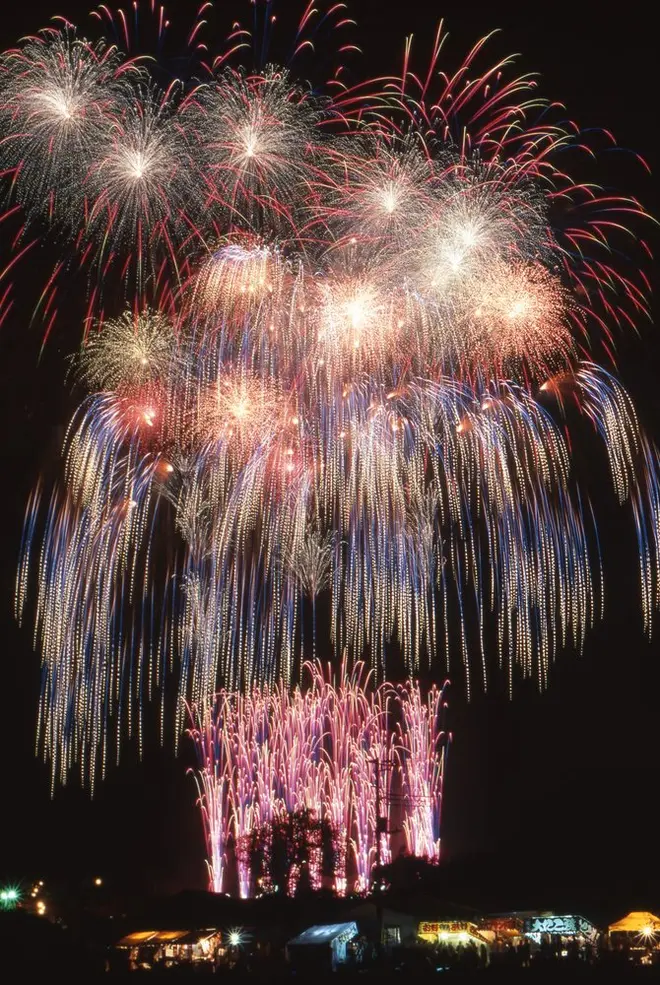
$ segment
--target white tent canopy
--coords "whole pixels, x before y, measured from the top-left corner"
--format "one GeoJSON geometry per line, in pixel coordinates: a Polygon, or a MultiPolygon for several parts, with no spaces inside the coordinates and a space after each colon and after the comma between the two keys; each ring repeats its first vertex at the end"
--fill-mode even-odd
{"type": "Polygon", "coordinates": [[[347,941],[357,936],[358,930],[355,922],[348,922],[335,924],[317,925],[309,928],[289,942],[289,946],[328,945],[340,939],[347,941]]]}

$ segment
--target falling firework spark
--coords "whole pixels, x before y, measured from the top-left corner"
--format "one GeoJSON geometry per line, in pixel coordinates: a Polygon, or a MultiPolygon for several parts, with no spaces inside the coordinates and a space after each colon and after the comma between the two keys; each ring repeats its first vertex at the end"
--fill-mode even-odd
{"type": "MultiPolygon", "coordinates": [[[[63,477],[42,509],[40,491],[30,501],[17,589],[19,615],[30,595],[30,573],[36,572],[36,636],[43,658],[40,740],[56,781],[77,761],[93,783],[124,734],[143,736],[145,705],[174,671],[182,697],[201,709],[222,686],[229,692],[295,680],[316,636],[316,610],[322,595],[333,649],[370,658],[382,680],[390,643],[399,644],[409,673],[458,651],[469,686],[486,680],[490,639],[512,688],[516,672],[545,685],[553,655],[564,646],[579,648],[602,609],[603,581],[590,490],[577,485],[572,452],[584,421],[605,446],[616,494],[632,510],[638,542],[645,630],[659,601],[660,503],[657,451],[640,428],[632,402],[610,370],[595,363],[590,346],[647,313],[644,292],[606,238],[642,211],[636,202],[573,183],[564,166],[576,137],[555,124],[528,77],[505,79],[504,63],[478,69],[483,44],[475,46],[458,73],[439,72],[440,32],[428,74],[410,71],[408,47],[403,77],[345,88],[336,74],[330,95],[321,99],[293,79],[293,70],[233,68],[248,39],[240,27],[216,62],[199,64],[199,77],[158,89],[147,68],[79,39],[69,28],[44,34],[0,58],[0,110],[12,124],[0,150],[11,197],[21,185],[28,221],[63,167],[65,199],[47,210],[53,230],[62,230],[93,279],[80,374],[90,390],[66,432],[63,477]],[[48,96],[46,131],[30,108],[35,92],[63,88],[74,91],[79,76],[90,87],[79,159],[51,135],[61,96],[48,96]],[[130,300],[130,311],[109,320],[102,289],[118,280],[130,300]]],[[[409,813],[409,837],[430,851],[431,830],[409,813]]],[[[363,859],[369,854],[366,813],[351,834],[363,859]]],[[[125,29],[125,50],[131,49],[127,21],[104,12],[99,21],[125,29]]],[[[295,45],[307,52],[308,7],[295,45]]],[[[42,309],[50,316],[55,288],[48,287],[42,309]]],[[[428,739],[412,730],[420,751],[428,739]]]]}
{"type": "MultiPolygon", "coordinates": [[[[330,823],[334,845],[333,889],[343,895],[350,887],[363,892],[370,887],[377,854],[376,838],[381,838],[380,857],[383,864],[391,860],[391,831],[402,818],[407,852],[436,862],[439,858],[443,768],[448,737],[443,730],[444,692],[433,687],[424,701],[417,685],[373,687],[361,664],[349,675],[342,666],[341,683],[337,683],[318,664],[308,665],[309,687],[290,691],[285,685],[258,688],[246,694],[221,692],[212,706],[192,709],[192,735],[200,764],[195,776],[207,845],[210,888],[225,893],[231,881],[231,865],[236,866],[241,897],[257,892],[241,846],[284,812],[309,811],[330,823]],[[382,805],[377,804],[373,769],[379,769],[383,780],[382,805]],[[378,809],[385,825],[378,825],[378,809]]],[[[271,882],[267,845],[261,886],[271,882]]],[[[321,876],[317,866],[312,881],[320,886],[321,876]]],[[[287,888],[294,890],[295,876],[287,888]]]]}

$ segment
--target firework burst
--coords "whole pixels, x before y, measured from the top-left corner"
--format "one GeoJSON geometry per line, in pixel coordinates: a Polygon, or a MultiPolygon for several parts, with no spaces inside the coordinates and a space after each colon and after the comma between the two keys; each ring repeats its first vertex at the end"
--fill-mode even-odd
{"type": "Polygon", "coordinates": [[[80,353],[79,364],[80,377],[91,390],[135,391],[151,382],[159,381],[170,368],[175,347],[175,339],[173,330],[167,319],[161,313],[145,311],[137,316],[127,312],[115,320],[106,322],[87,340],[80,353]]]}
{"type": "Polygon", "coordinates": [[[0,118],[3,132],[2,151],[3,165],[11,174],[11,189],[29,214],[45,213],[47,217],[66,221],[70,218],[69,209],[75,208],[76,190],[80,188],[94,155],[94,146],[107,133],[109,121],[129,89],[121,75],[126,66],[114,48],[104,42],[94,44],[78,36],[71,27],[60,30],[48,29],[26,41],[21,48],[5,52],[0,59],[0,118]]]}
{"type": "MultiPolygon", "coordinates": [[[[545,685],[553,656],[563,646],[579,648],[602,609],[602,568],[589,489],[579,487],[572,464],[575,433],[585,421],[604,443],[616,492],[636,523],[645,627],[659,601],[660,495],[656,447],[644,435],[625,389],[588,347],[646,312],[644,292],[606,235],[641,210],[637,204],[573,182],[563,166],[577,138],[554,123],[528,77],[505,79],[504,63],[479,69],[480,43],[457,73],[439,72],[440,34],[428,74],[412,72],[407,61],[401,77],[346,89],[336,75],[328,97],[316,98],[286,70],[230,67],[229,53],[198,65],[199,77],[159,89],[146,68],[77,40],[67,31],[51,32],[2,57],[0,104],[16,123],[1,150],[12,193],[25,167],[46,176],[24,184],[29,213],[56,173],[40,123],[25,129],[36,77],[49,94],[60,86],[63,46],[85,62],[98,95],[87,103],[95,134],[85,137],[81,181],[67,177],[66,210],[50,209],[53,228],[67,227],[83,267],[96,274],[80,374],[89,389],[66,434],[63,477],[43,510],[39,494],[30,501],[16,600],[21,613],[36,571],[36,635],[44,660],[40,726],[44,749],[60,779],[77,759],[93,780],[123,732],[142,736],[144,705],[173,669],[183,698],[203,709],[214,693],[295,680],[315,638],[317,604],[329,612],[329,643],[336,653],[369,654],[379,676],[385,676],[389,645],[398,643],[409,672],[460,656],[468,682],[486,683],[490,642],[512,688],[517,672],[545,685]],[[118,284],[130,294],[129,312],[107,320],[99,283],[118,284]]],[[[365,814],[352,835],[364,860],[369,853],[365,814]]],[[[238,58],[246,37],[237,27],[229,47],[238,58]]],[[[301,53],[313,8],[307,9],[296,48],[301,53]]],[[[43,110],[57,118],[59,94],[43,110]]],[[[64,168],[80,166],[64,148],[64,168]]]]}
{"type": "MultiPolygon", "coordinates": [[[[212,705],[192,709],[190,733],[200,761],[195,776],[207,846],[210,889],[222,893],[230,886],[232,863],[237,870],[240,896],[251,896],[258,891],[243,850],[253,837],[265,838],[260,885],[266,888],[272,881],[267,825],[284,813],[307,811],[329,822],[335,851],[331,885],[341,896],[349,890],[368,891],[377,855],[385,865],[392,859],[392,829],[403,830],[406,851],[434,862],[439,858],[443,769],[449,736],[443,731],[444,691],[433,688],[425,701],[416,685],[375,687],[360,663],[350,675],[343,664],[340,683],[318,663],[306,666],[307,687],[290,690],[284,685],[254,689],[246,695],[221,692],[212,705]],[[375,769],[383,780],[382,803],[376,803],[375,769]]],[[[321,888],[320,858],[312,857],[312,885],[321,888]]],[[[294,892],[299,873],[291,871],[286,891],[294,892]]]]}

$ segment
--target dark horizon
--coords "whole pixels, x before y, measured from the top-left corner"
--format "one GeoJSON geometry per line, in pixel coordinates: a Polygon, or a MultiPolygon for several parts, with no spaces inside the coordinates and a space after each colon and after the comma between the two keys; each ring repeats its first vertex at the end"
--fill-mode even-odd
{"type": "MultiPolygon", "coordinates": [[[[598,509],[605,575],[606,615],[589,634],[584,654],[559,653],[546,691],[540,695],[531,682],[518,682],[512,701],[491,659],[493,690],[465,700],[459,667],[450,673],[449,726],[454,736],[446,776],[442,838],[454,885],[476,896],[493,893],[493,880],[510,880],[509,892],[527,898],[538,877],[538,907],[557,897],[597,898],[606,893],[614,908],[660,908],[660,867],[652,842],[660,817],[656,793],[659,779],[655,703],[660,686],[657,635],[649,644],[643,633],[632,519],[612,506],[612,496],[605,490],[598,509]]],[[[2,444],[4,520],[0,604],[6,675],[1,701],[5,736],[2,749],[6,832],[0,851],[0,883],[36,879],[77,883],[97,875],[131,893],[206,888],[203,835],[188,767],[194,765],[193,751],[185,741],[175,761],[171,733],[161,749],[154,730],[139,764],[135,744],[126,743],[119,768],[111,764],[92,801],[75,777],[51,799],[49,770],[33,754],[40,673],[29,620],[21,630],[13,618],[13,592],[23,516],[29,492],[56,453],[73,405],[63,371],[79,326],[70,323],[50,339],[40,360],[41,325],[31,326],[30,263],[16,268],[16,304],[0,331],[2,444]]],[[[602,13],[602,4],[557,2],[545,11],[516,1],[502,10],[448,1],[431,12],[426,4],[391,7],[373,0],[354,0],[349,5],[358,22],[364,76],[393,70],[399,63],[406,34],[413,32],[427,49],[438,17],[443,15],[450,34],[443,58],[455,68],[470,45],[496,26],[503,31],[491,44],[493,58],[520,50],[519,70],[540,72],[540,93],[566,103],[568,116],[584,126],[612,129],[621,146],[641,154],[657,174],[654,92],[655,35],[651,13],[633,8],[615,20],[602,13]]],[[[618,375],[633,397],[650,436],[660,443],[660,350],[653,326],[639,322],[639,334],[616,333],[618,375]]],[[[38,0],[6,12],[0,24],[1,49],[43,26],[54,12],[85,26],[88,0],[38,0]]],[[[615,178],[653,214],[658,214],[655,181],[631,157],[610,170],[604,154],[595,176],[606,185],[615,178]]],[[[444,679],[444,653],[436,665],[438,683],[444,679]]],[[[653,231],[641,231],[655,244],[653,231]]]]}

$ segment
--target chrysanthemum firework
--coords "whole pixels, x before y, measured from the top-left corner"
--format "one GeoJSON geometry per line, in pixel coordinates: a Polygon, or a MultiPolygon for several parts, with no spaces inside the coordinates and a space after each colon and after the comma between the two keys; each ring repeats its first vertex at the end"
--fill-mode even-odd
{"type": "MultiPolygon", "coordinates": [[[[563,165],[574,138],[550,121],[528,78],[501,79],[502,64],[478,72],[479,44],[457,74],[439,72],[440,36],[429,71],[314,98],[284,70],[228,70],[225,58],[200,70],[202,77],[159,93],[142,68],[123,75],[130,89],[117,104],[110,85],[76,208],[70,204],[66,222],[78,222],[82,262],[135,288],[130,310],[85,342],[81,375],[92,388],[67,431],[65,478],[52,495],[37,557],[37,634],[45,664],[40,728],[57,777],[78,758],[92,774],[108,758],[110,714],[141,734],[143,700],[160,689],[168,667],[175,667],[182,696],[202,706],[215,691],[296,678],[308,644],[307,608],[327,591],[332,648],[369,656],[382,674],[391,641],[399,642],[409,671],[447,661],[457,648],[471,678],[486,679],[488,638],[513,682],[515,668],[545,684],[552,655],[563,645],[581,646],[602,605],[601,568],[591,509],[573,474],[565,408],[570,403],[604,440],[618,497],[630,505],[638,536],[645,627],[658,601],[660,507],[656,450],[640,429],[631,400],[609,370],[594,363],[586,343],[645,312],[644,295],[624,264],[615,267],[606,239],[608,231],[641,208],[571,181],[563,165]],[[147,371],[140,354],[148,341],[147,371]]],[[[26,597],[38,503],[32,500],[19,578],[19,607],[26,597]]],[[[34,142],[17,134],[10,153],[33,153],[34,142]]],[[[47,50],[65,41],[54,33],[38,42],[47,50]]]]}
{"type": "Polygon", "coordinates": [[[136,316],[129,312],[125,312],[115,320],[107,322],[88,338],[81,351],[78,363],[80,377],[91,390],[133,390],[152,381],[159,381],[171,370],[176,341],[174,331],[168,319],[160,313],[146,310],[136,316]]]}
{"type": "Polygon", "coordinates": [[[0,112],[3,168],[11,174],[11,189],[30,216],[41,212],[66,224],[69,219],[78,228],[79,220],[68,211],[76,208],[79,191],[95,152],[95,145],[108,132],[110,121],[131,91],[121,75],[126,66],[114,48],[103,41],[95,43],[80,37],[68,26],[60,30],[48,29],[29,39],[19,48],[4,53],[0,58],[0,112]]]}

